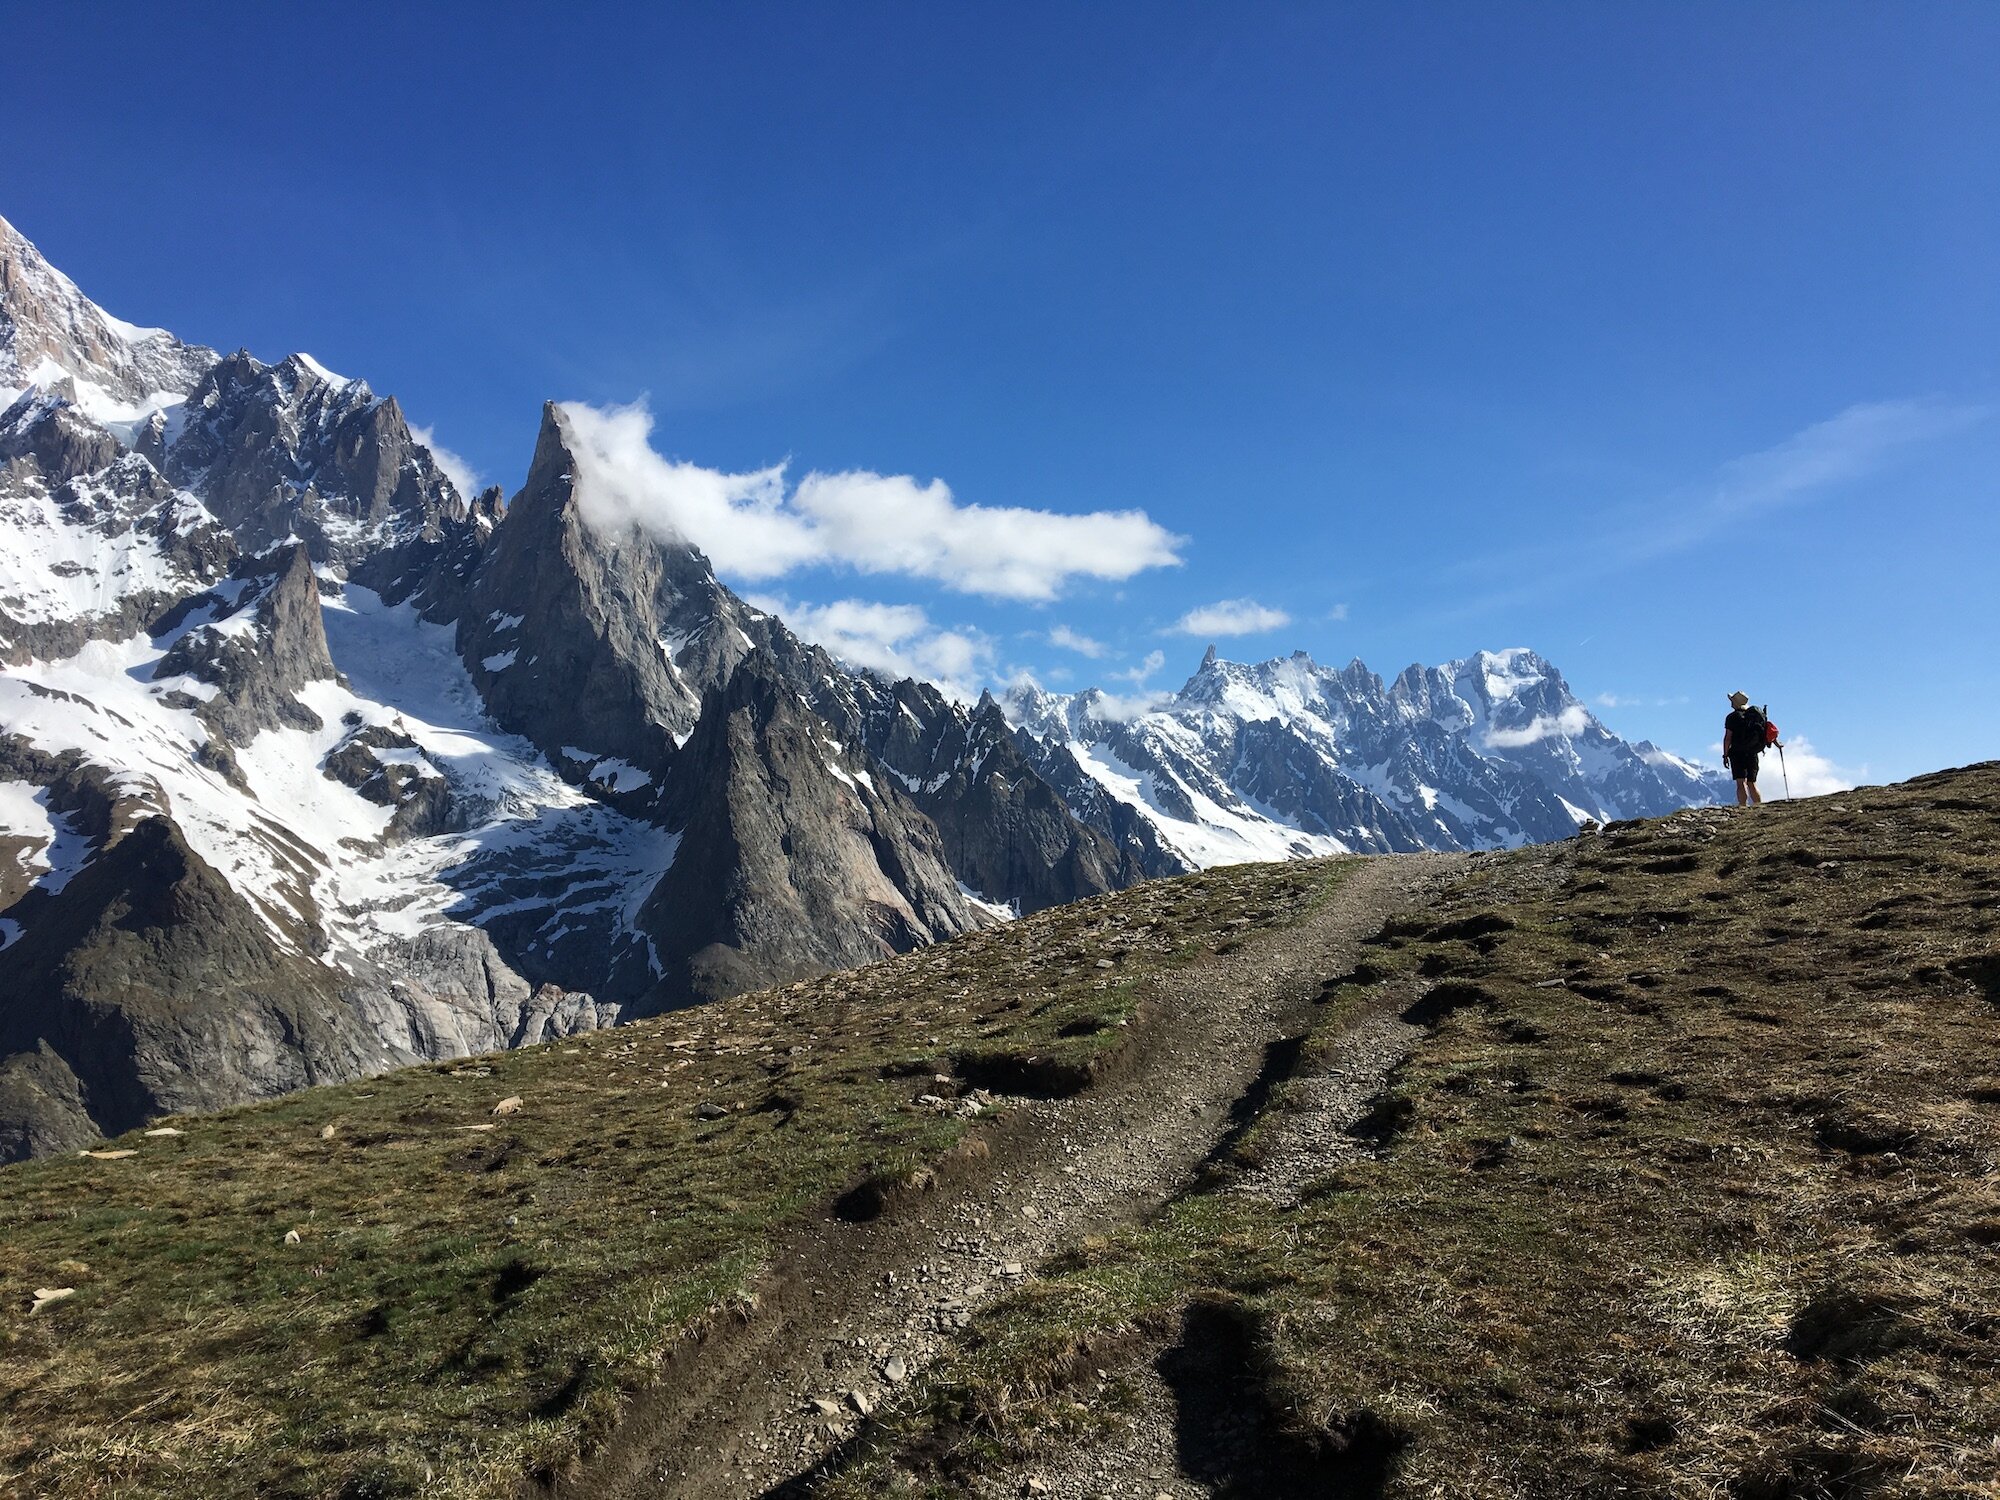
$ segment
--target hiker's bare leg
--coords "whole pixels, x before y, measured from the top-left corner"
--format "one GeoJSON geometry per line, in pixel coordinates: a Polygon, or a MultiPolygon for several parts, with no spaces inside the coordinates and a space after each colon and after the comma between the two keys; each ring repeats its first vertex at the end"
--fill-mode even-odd
{"type": "Polygon", "coordinates": [[[1761,794],[1755,782],[1751,781],[1743,784],[1747,787],[1751,803],[1760,805],[1762,801],[1761,794]]]}
{"type": "Polygon", "coordinates": [[[1746,779],[1735,779],[1736,802],[1738,806],[1748,805],[1751,785],[1746,779]]]}

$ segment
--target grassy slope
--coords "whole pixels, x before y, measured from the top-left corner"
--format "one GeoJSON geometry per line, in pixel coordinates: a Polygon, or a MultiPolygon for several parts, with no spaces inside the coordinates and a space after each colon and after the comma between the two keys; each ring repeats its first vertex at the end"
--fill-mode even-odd
{"type": "Polygon", "coordinates": [[[128,1157],[55,1159],[0,1169],[0,1491],[44,1496],[459,1495],[505,1493],[520,1474],[555,1469],[613,1423],[623,1394],[647,1384],[679,1341],[753,1298],[756,1275],[787,1230],[862,1182],[905,1183],[975,1126],[912,1101],[920,1094],[958,1095],[1031,1059],[1044,1082],[1074,1081],[1124,1040],[1151,975],[1187,962],[1223,933],[1293,922],[1338,881],[1340,866],[1280,866],[1214,872],[1080,904],[870,968],[543,1047],[400,1073],[173,1124],[184,1134],[118,1140],[128,1157]],[[37,1287],[75,1288],[75,1296],[29,1313],[37,1287]],[[491,1113],[508,1096],[525,1101],[516,1113],[491,1113]]]}
{"type": "MultiPolygon", "coordinates": [[[[922,1402],[887,1420],[820,1495],[963,1493],[979,1474],[1018,1473],[1127,1419],[1132,1359],[1179,1338],[1231,1346],[1263,1427],[1242,1493],[1440,1495],[1659,1493],[1775,1497],[2000,1494],[2000,765],[1747,814],[1714,809],[1486,861],[1440,912],[1385,933],[1373,961],[1382,978],[1338,990],[1302,1068],[1327,1055],[1347,1019],[1390,996],[1401,1006],[1435,980],[1442,1010],[1373,1116],[1390,1134],[1378,1152],[1356,1148],[1285,1208],[1213,1183],[1133,1231],[1081,1247],[979,1320],[922,1402]]],[[[1238,1150],[1246,1166],[1285,1121],[1284,1087],[1238,1150]]]]}

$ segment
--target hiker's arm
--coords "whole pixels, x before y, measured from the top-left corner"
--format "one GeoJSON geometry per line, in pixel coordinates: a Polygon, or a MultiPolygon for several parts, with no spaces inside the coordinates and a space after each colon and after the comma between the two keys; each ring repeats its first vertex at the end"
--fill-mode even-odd
{"type": "Polygon", "coordinates": [[[1726,761],[1729,757],[1733,732],[1726,728],[1724,739],[1722,743],[1722,751],[1723,757],[1726,761]]]}

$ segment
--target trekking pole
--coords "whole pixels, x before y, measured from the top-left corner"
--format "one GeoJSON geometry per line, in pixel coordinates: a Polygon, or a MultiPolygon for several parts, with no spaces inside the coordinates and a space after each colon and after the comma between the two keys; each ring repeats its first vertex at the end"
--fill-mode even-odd
{"type": "Polygon", "coordinates": [[[1781,763],[1781,774],[1784,781],[1786,796],[1786,800],[1792,800],[1792,794],[1789,786],[1788,769],[1786,765],[1782,743],[1778,743],[1777,747],[1779,751],[1781,763]]]}

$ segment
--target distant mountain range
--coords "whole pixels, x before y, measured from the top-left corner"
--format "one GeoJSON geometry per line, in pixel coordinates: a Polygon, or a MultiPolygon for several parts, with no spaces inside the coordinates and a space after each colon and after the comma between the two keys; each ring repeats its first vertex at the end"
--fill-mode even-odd
{"type": "MultiPolygon", "coordinates": [[[[1081,775],[1146,822],[1157,844],[1194,865],[1323,854],[1505,847],[1568,837],[1581,822],[1650,816],[1719,798],[1729,782],[1647,742],[1630,744],[1611,733],[1579,702],[1555,668],[1530,650],[1486,652],[1436,668],[1411,666],[1388,685],[1357,659],[1339,670],[1320,666],[1303,652],[1251,666],[1220,660],[1212,647],[1181,691],[1138,714],[1124,712],[1100,690],[1060,696],[1025,687],[1010,691],[1005,707],[1031,760],[1057,785],[1076,788],[1081,775]]],[[[1080,817],[1091,814],[1073,793],[1080,817]]]]}
{"type": "Polygon", "coordinates": [[[1116,718],[1103,695],[1020,692],[965,707],[929,684],[853,671],[728,590],[696,547],[588,523],[577,495],[588,476],[561,410],[548,406],[522,489],[462,496],[389,398],[298,353],[270,365],[112,319],[0,219],[0,1160],[75,1146],[165,1111],[205,1108],[413,1062],[522,1044],[898,952],[1023,912],[1219,861],[1335,851],[1485,846],[1564,836],[1580,819],[1642,814],[1715,797],[1719,783],[1659,750],[1610,736],[1531,652],[1487,654],[1383,684],[1358,664],[1332,673],[1301,657],[1246,668],[1210,657],[1179,695],[1137,718],[1116,718]]]}

